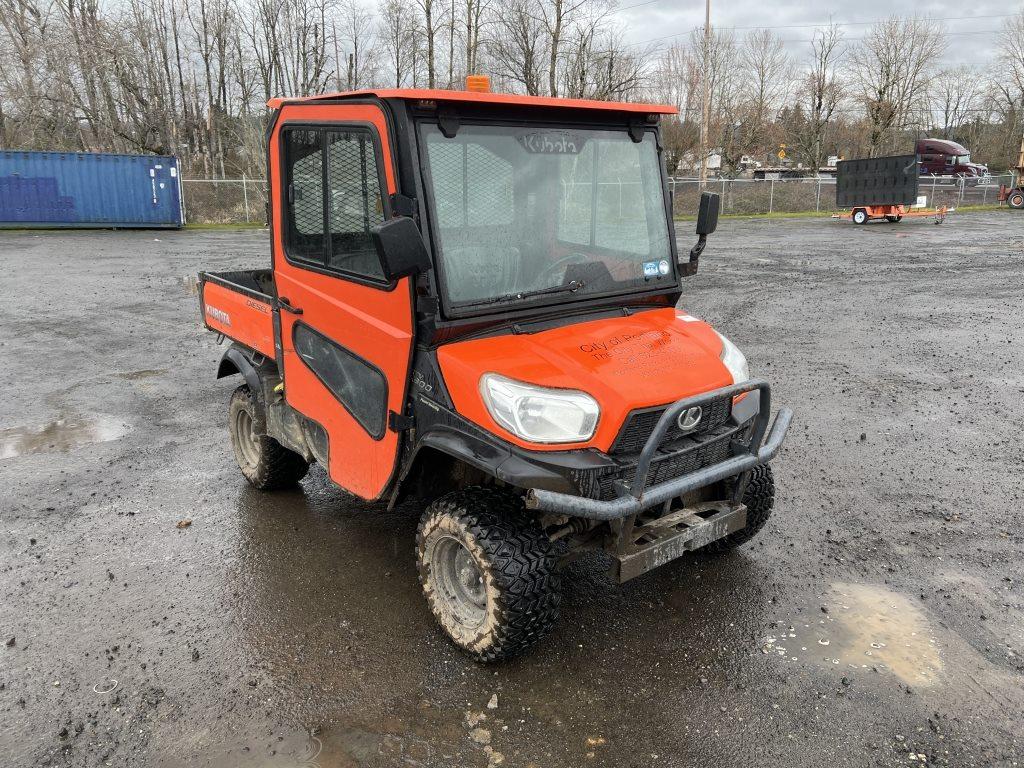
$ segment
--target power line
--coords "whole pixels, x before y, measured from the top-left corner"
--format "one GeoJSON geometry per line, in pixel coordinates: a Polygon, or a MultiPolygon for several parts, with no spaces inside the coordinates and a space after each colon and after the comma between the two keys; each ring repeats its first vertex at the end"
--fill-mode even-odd
{"type": "Polygon", "coordinates": [[[659,1],[661,0],[644,0],[644,2],[637,3],[619,8],[614,9],[612,12],[615,13],[639,7],[648,5],[659,1]]]}

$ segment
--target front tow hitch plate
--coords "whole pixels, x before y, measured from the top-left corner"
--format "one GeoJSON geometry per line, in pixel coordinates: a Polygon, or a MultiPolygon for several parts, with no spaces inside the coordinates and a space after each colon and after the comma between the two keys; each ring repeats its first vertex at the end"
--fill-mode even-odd
{"type": "Polygon", "coordinates": [[[623,531],[618,550],[614,555],[616,561],[612,571],[620,583],[640,575],[718,540],[745,527],[747,509],[745,504],[719,501],[699,504],[673,511],[652,519],[639,518],[623,531]]]}

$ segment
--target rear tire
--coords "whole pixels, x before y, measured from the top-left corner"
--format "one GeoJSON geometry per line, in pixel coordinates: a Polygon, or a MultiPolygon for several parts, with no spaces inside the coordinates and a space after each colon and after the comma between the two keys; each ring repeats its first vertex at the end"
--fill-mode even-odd
{"type": "Polygon", "coordinates": [[[274,490],[293,486],[308,473],[309,463],[300,455],[286,448],[266,434],[266,416],[262,404],[257,401],[248,386],[242,385],[232,393],[229,408],[229,430],[233,452],[243,475],[251,485],[260,490],[274,490]]]}
{"type": "Polygon", "coordinates": [[[1010,208],[1019,210],[1024,209],[1024,190],[1013,190],[1007,198],[1007,202],[1010,208]]]}
{"type": "Polygon", "coordinates": [[[903,216],[901,215],[887,215],[886,220],[891,223],[898,223],[902,220],[903,216]]]}
{"type": "Polygon", "coordinates": [[[863,209],[857,209],[853,212],[852,219],[855,224],[862,225],[867,223],[869,218],[867,212],[863,209]]]}
{"type": "Polygon", "coordinates": [[[550,632],[559,617],[560,583],[550,541],[533,517],[526,512],[520,497],[497,489],[473,487],[447,494],[430,505],[423,514],[417,531],[416,554],[420,582],[435,618],[455,644],[482,662],[501,660],[523,653],[550,632]]]}
{"type": "Polygon", "coordinates": [[[741,501],[747,506],[747,523],[744,528],[712,543],[701,549],[702,552],[716,553],[731,550],[753,539],[766,524],[773,511],[775,491],[773,474],[770,465],[759,465],[752,470],[750,479],[741,501]]]}

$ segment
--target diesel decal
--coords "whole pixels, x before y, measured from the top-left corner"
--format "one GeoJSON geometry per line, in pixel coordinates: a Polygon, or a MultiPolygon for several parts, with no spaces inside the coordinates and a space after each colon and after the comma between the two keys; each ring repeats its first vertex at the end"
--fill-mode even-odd
{"type": "Polygon", "coordinates": [[[247,307],[257,311],[263,314],[270,314],[270,308],[267,304],[251,299],[247,298],[245,303],[247,307]]]}

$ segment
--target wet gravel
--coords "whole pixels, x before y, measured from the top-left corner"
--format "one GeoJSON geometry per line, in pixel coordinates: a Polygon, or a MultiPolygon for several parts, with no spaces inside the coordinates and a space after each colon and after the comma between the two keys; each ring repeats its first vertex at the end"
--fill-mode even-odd
{"type": "Polygon", "coordinates": [[[681,304],[732,338],[797,416],[777,468],[777,512],[755,543],[721,558],[690,557],[619,587],[607,579],[601,558],[582,559],[568,570],[562,624],[531,656],[497,667],[476,666],[451,647],[435,628],[416,582],[411,543],[418,511],[355,504],[315,470],[297,491],[261,495],[246,487],[233,463],[224,426],[231,382],[212,379],[219,348],[198,322],[194,272],[263,265],[267,258],[265,231],[0,233],[0,352],[5,384],[0,413],[0,763],[6,766],[801,766],[1016,766],[1024,753],[1024,634],[1021,425],[1024,421],[1024,216],[990,213],[862,227],[826,220],[722,221],[681,304]]]}

